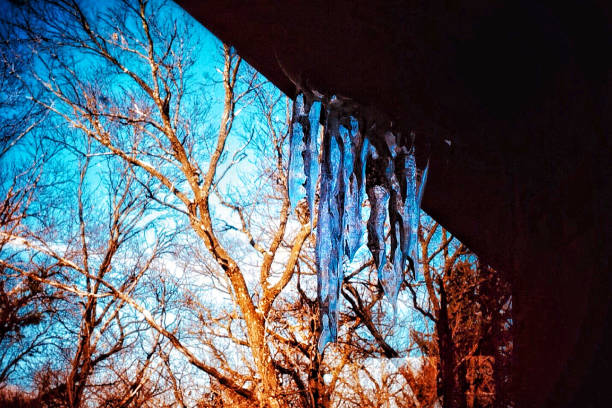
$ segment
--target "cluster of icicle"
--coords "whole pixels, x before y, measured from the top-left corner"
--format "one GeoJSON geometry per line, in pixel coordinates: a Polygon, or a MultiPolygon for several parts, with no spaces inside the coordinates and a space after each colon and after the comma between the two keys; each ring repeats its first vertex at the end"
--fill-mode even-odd
{"type": "Polygon", "coordinates": [[[407,267],[414,274],[418,265],[417,238],[420,202],[427,175],[427,168],[421,173],[416,170],[413,141],[390,129],[389,123],[376,118],[371,114],[359,110],[356,106],[338,98],[324,99],[301,93],[295,100],[290,137],[289,179],[289,193],[292,209],[306,197],[312,223],[314,219],[317,181],[320,177],[316,239],[316,262],[318,281],[318,300],[320,305],[322,332],[319,341],[319,350],[337,337],[338,308],[340,291],[344,275],[343,266],[345,259],[350,263],[358,250],[364,232],[361,212],[365,189],[370,205],[370,215],[367,223],[368,245],[377,268],[379,281],[394,310],[407,267]],[[390,237],[389,253],[385,240],[387,233],[390,237]]]}

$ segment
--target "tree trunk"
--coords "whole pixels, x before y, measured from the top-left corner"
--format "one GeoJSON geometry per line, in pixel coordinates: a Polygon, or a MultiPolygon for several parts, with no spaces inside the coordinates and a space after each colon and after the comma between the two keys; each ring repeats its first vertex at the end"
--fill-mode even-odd
{"type": "Polygon", "coordinates": [[[444,408],[464,408],[466,405],[465,395],[462,391],[459,375],[456,365],[455,354],[455,349],[449,324],[448,307],[445,290],[442,282],[440,282],[440,307],[438,319],[436,325],[440,358],[440,371],[442,395],[444,403],[443,404],[444,408]]]}

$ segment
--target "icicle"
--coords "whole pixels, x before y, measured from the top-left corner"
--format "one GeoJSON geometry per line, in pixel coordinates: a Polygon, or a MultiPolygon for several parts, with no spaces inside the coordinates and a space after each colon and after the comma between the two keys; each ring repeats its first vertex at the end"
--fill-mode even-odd
{"type": "Polygon", "coordinates": [[[419,208],[417,186],[417,171],[415,159],[413,150],[407,156],[405,160],[405,170],[406,189],[404,199],[404,212],[406,219],[406,223],[409,227],[404,233],[404,239],[406,243],[404,250],[404,255],[410,258],[412,265],[412,274],[413,280],[419,273],[418,246],[418,235],[419,219],[420,213],[419,208]]]}
{"type": "Polygon", "coordinates": [[[344,208],[343,157],[343,144],[338,132],[338,126],[336,114],[330,110],[327,120],[327,124],[322,143],[321,182],[317,231],[316,255],[318,283],[318,296],[321,312],[322,333],[317,347],[321,353],[327,343],[335,340],[337,336],[338,304],[339,293],[343,278],[342,262],[343,258],[342,225],[344,208]]]}
{"type": "Polygon", "coordinates": [[[392,132],[387,131],[384,136],[385,145],[381,147],[388,156],[383,160],[386,160],[385,172],[381,174],[384,178],[384,183],[389,189],[390,196],[388,204],[390,227],[390,258],[379,271],[379,280],[386,296],[393,308],[393,322],[395,319],[397,304],[397,300],[400,289],[404,279],[404,272],[406,263],[406,259],[402,245],[404,242],[404,233],[406,229],[406,221],[404,205],[402,198],[402,186],[398,180],[397,173],[402,173],[403,169],[403,151],[399,150],[398,156],[397,137],[392,132]]]}
{"type": "Polygon", "coordinates": [[[352,168],[349,173],[346,201],[346,244],[348,258],[352,261],[361,244],[364,229],[361,210],[365,187],[364,182],[365,178],[366,158],[369,148],[369,141],[359,129],[359,122],[353,117],[351,117],[351,127],[354,133],[350,143],[350,147],[352,162],[352,168]]]}
{"type": "MultiPolygon", "coordinates": [[[[405,259],[399,248],[392,248],[390,256],[391,260],[385,263],[383,267],[379,272],[379,280],[383,289],[384,293],[391,304],[393,308],[393,321],[394,323],[397,310],[397,301],[399,292],[404,279],[404,271],[405,259]]],[[[392,230],[391,234],[397,242],[399,241],[400,229],[398,224],[392,230]]]]}
{"type": "Polygon", "coordinates": [[[387,167],[385,158],[379,157],[375,148],[371,146],[367,164],[368,170],[366,180],[366,190],[370,204],[370,216],[367,223],[368,237],[368,246],[375,262],[379,275],[386,262],[386,253],[385,236],[384,232],[387,213],[387,206],[389,199],[389,193],[385,176],[380,171],[381,168],[386,169],[387,167]]]}
{"type": "Polygon", "coordinates": [[[318,156],[318,136],[320,129],[321,102],[313,100],[311,96],[301,94],[295,99],[290,138],[289,167],[288,188],[292,211],[299,201],[305,197],[307,198],[311,220],[314,218],[314,203],[319,169],[318,156]]]}
{"type": "Polygon", "coordinates": [[[423,195],[426,186],[428,173],[429,165],[429,160],[428,160],[420,178],[419,186],[418,191],[419,189],[417,203],[420,210],[423,195]]]}
{"type": "MultiPolygon", "coordinates": [[[[425,187],[426,186],[429,164],[429,160],[420,177],[420,180],[415,180],[415,190],[418,190],[416,196],[412,205],[409,219],[410,225],[410,241],[409,239],[407,254],[412,262],[413,274],[413,278],[421,275],[421,268],[419,258],[419,250],[418,231],[420,224],[420,209],[425,187]]],[[[416,165],[414,162],[414,155],[410,154],[411,161],[409,164],[410,171],[414,170],[414,178],[417,179],[417,172],[416,165]]]]}
{"type": "Polygon", "coordinates": [[[362,226],[360,187],[354,174],[351,174],[347,181],[346,205],[345,220],[345,233],[346,251],[349,261],[352,261],[356,253],[360,246],[363,229],[362,226]]]}
{"type": "Polygon", "coordinates": [[[363,232],[361,215],[362,189],[357,176],[354,172],[356,163],[360,156],[361,138],[358,131],[358,122],[352,117],[346,119],[345,124],[340,127],[340,133],[342,137],[344,145],[344,155],[343,159],[344,171],[345,195],[345,210],[343,223],[344,233],[344,239],[346,251],[349,261],[352,261],[355,254],[360,245],[362,234],[363,232]]]}
{"type": "Polygon", "coordinates": [[[407,245],[409,237],[408,232],[410,228],[409,220],[406,214],[405,202],[404,197],[406,196],[405,169],[405,149],[396,152],[396,157],[393,161],[393,168],[389,168],[386,173],[387,178],[391,188],[391,196],[389,206],[389,214],[391,221],[391,251],[394,256],[396,251],[402,255],[399,257],[393,257],[396,270],[401,270],[403,275],[406,263],[407,245]]]}
{"type": "Polygon", "coordinates": [[[296,99],[293,108],[292,126],[290,134],[288,188],[291,210],[293,210],[299,201],[306,196],[306,192],[304,185],[307,181],[304,164],[303,153],[307,147],[304,142],[304,130],[302,124],[302,118],[305,114],[305,109],[304,98],[301,93],[296,99]]]}
{"type": "Polygon", "coordinates": [[[388,131],[384,133],[384,139],[387,145],[388,150],[392,158],[396,158],[396,150],[397,146],[396,141],[396,137],[392,132],[388,131]]]}
{"type": "MultiPolygon", "coordinates": [[[[355,145],[355,156],[354,173],[358,179],[358,183],[363,189],[364,184],[366,167],[366,163],[367,155],[370,149],[370,146],[368,138],[360,132],[357,139],[360,143],[355,145]],[[356,159],[359,158],[359,160],[356,159]]],[[[361,198],[363,198],[363,194],[361,194],[361,198]]]]}
{"type": "Polygon", "coordinates": [[[319,133],[323,131],[323,127],[320,123],[321,111],[321,102],[315,101],[311,105],[308,117],[308,131],[304,136],[306,148],[303,153],[303,159],[305,167],[306,179],[305,187],[311,222],[314,220],[314,210],[317,180],[319,175],[319,156],[318,149],[319,133]]]}
{"type": "Polygon", "coordinates": [[[401,187],[396,175],[394,161],[389,159],[389,164],[387,169],[385,175],[390,186],[389,215],[390,223],[391,249],[390,254],[391,261],[386,269],[389,270],[388,276],[384,277],[383,288],[391,304],[392,302],[394,313],[396,309],[396,302],[399,291],[404,280],[404,274],[406,257],[402,247],[403,239],[403,235],[406,228],[405,222],[404,205],[401,194],[401,187]]]}
{"type": "Polygon", "coordinates": [[[368,223],[368,246],[372,254],[378,270],[380,271],[386,261],[386,249],[384,237],[384,228],[386,217],[387,207],[387,203],[389,199],[389,193],[383,186],[377,185],[367,190],[371,211],[368,223]]]}

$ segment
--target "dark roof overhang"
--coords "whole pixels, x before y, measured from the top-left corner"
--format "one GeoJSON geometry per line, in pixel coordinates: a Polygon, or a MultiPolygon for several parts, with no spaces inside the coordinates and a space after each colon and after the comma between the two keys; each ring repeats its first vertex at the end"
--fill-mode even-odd
{"type": "Polygon", "coordinates": [[[323,93],[341,95],[386,113],[404,130],[414,130],[425,151],[431,154],[430,176],[423,203],[424,209],[483,258],[511,278],[515,289],[516,339],[515,381],[518,406],[586,406],[590,400],[611,402],[600,373],[612,362],[609,261],[610,193],[612,54],[612,8],[609,3],[501,1],[423,2],[302,1],[239,0],[206,1],[183,0],[178,3],[218,37],[235,48],[252,65],[289,96],[295,95],[297,82],[323,93]]]}

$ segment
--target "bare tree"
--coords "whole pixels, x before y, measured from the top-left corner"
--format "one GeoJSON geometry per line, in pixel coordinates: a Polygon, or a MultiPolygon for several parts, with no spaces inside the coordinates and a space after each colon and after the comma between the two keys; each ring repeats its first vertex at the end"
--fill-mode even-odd
{"type": "Polygon", "coordinates": [[[73,202],[65,196],[64,212],[51,222],[52,230],[24,225],[17,235],[6,236],[13,247],[19,245],[18,256],[0,260],[1,265],[40,287],[50,287],[62,294],[63,301],[70,304],[69,313],[62,321],[66,334],[74,340],[67,349],[56,342],[55,346],[65,350],[67,358],[65,379],[62,385],[66,407],[79,407],[85,391],[98,367],[112,356],[130,346],[149,327],[123,311],[127,303],[114,293],[118,291],[133,298],[139,298],[135,293],[144,274],[150,271],[153,263],[165,250],[167,243],[164,234],[156,234],[154,242],[144,242],[144,233],[151,223],[144,218],[149,212],[149,203],[143,195],[141,186],[135,187],[136,180],[129,166],[115,167],[112,158],[104,157],[93,172],[92,162],[96,155],[88,147],[79,158],[78,179],[73,202]],[[91,197],[92,193],[98,195],[101,191],[107,191],[103,204],[97,202],[101,197],[91,197]]]}
{"type": "Polygon", "coordinates": [[[435,325],[433,337],[428,340],[415,331],[412,335],[418,338],[423,353],[438,360],[439,393],[446,407],[507,406],[512,402],[508,398],[511,351],[512,347],[511,288],[501,275],[486,265],[482,264],[467,247],[455,239],[437,223],[428,218],[420,232],[421,253],[423,268],[422,280],[409,285],[412,294],[414,308],[435,325]]]}
{"type": "MultiPolygon", "coordinates": [[[[2,90],[0,97],[0,187],[0,254],[3,258],[10,257],[13,251],[8,246],[11,235],[20,228],[29,210],[36,192],[45,158],[43,153],[48,153],[40,144],[34,143],[27,137],[39,130],[39,126],[44,117],[40,108],[26,99],[27,92],[18,78],[29,62],[24,49],[12,35],[10,28],[4,21],[0,21],[0,86],[2,90]]],[[[16,277],[15,271],[0,263],[0,351],[0,388],[5,387],[9,378],[21,371],[25,371],[27,363],[39,353],[47,344],[47,333],[51,326],[50,317],[54,312],[54,293],[33,281],[16,277]]]]}
{"type": "MultiPolygon", "coordinates": [[[[272,265],[288,233],[289,202],[285,193],[275,234],[265,246],[255,245],[262,257],[259,285],[261,289],[258,300],[254,301],[241,268],[222,243],[214,224],[210,206],[211,197],[218,191],[218,182],[224,176],[218,172],[224,161],[226,145],[234,124],[236,108],[260,86],[255,75],[239,86],[241,60],[230,47],[225,47],[225,62],[222,74],[224,101],[219,130],[212,144],[210,154],[204,155],[196,143],[201,135],[198,126],[186,120],[184,102],[188,95],[185,85],[188,59],[182,49],[184,36],[177,25],[159,26],[153,16],[158,7],[145,1],[122,3],[122,11],[109,10],[94,20],[77,3],[59,1],[42,3],[39,10],[31,9],[28,20],[20,28],[32,43],[41,44],[37,49],[42,68],[33,72],[37,87],[41,87],[46,93],[42,96],[31,95],[38,104],[63,119],[67,125],[82,132],[90,141],[126,163],[146,189],[144,196],[169,208],[186,217],[193,230],[230,283],[230,290],[245,324],[247,339],[258,376],[257,384],[250,389],[238,384],[232,376],[208,365],[182,344],[178,338],[151,317],[149,313],[135,302],[130,305],[144,314],[145,319],[172,342],[192,363],[238,395],[267,406],[279,406],[282,399],[276,371],[266,339],[266,321],[275,299],[291,279],[300,249],[310,232],[310,224],[303,225],[294,238],[289,256],[279,280],[272,276],[272,265]],[[80,52],[93,55],[98,72],[89,72],[78,60],[80,52]],[[100,75],[113,78],[114,83],[101,84],[100,75]],[[45,35],[41,36],[36,30],[45,26],[45,35]],[[122,88],[123,94],[117,95],[117,87],[122,88]],[[146,180],[155,180],[153,188],[146,180]]],[[[103,286],[103,277],[90,272],[85,265],[78,265],[77,270],[97,285],[103,286]]],[[[122,294],[119,303],[127,302],[128,296],[122,288],[113,286],[111,290],[122,294]]],[[[70,375],[77,378],[89,368],[85,365],[70,375]]],[[[78,402],[78,398],[69,395],[70,401],[78,402]]]]}

